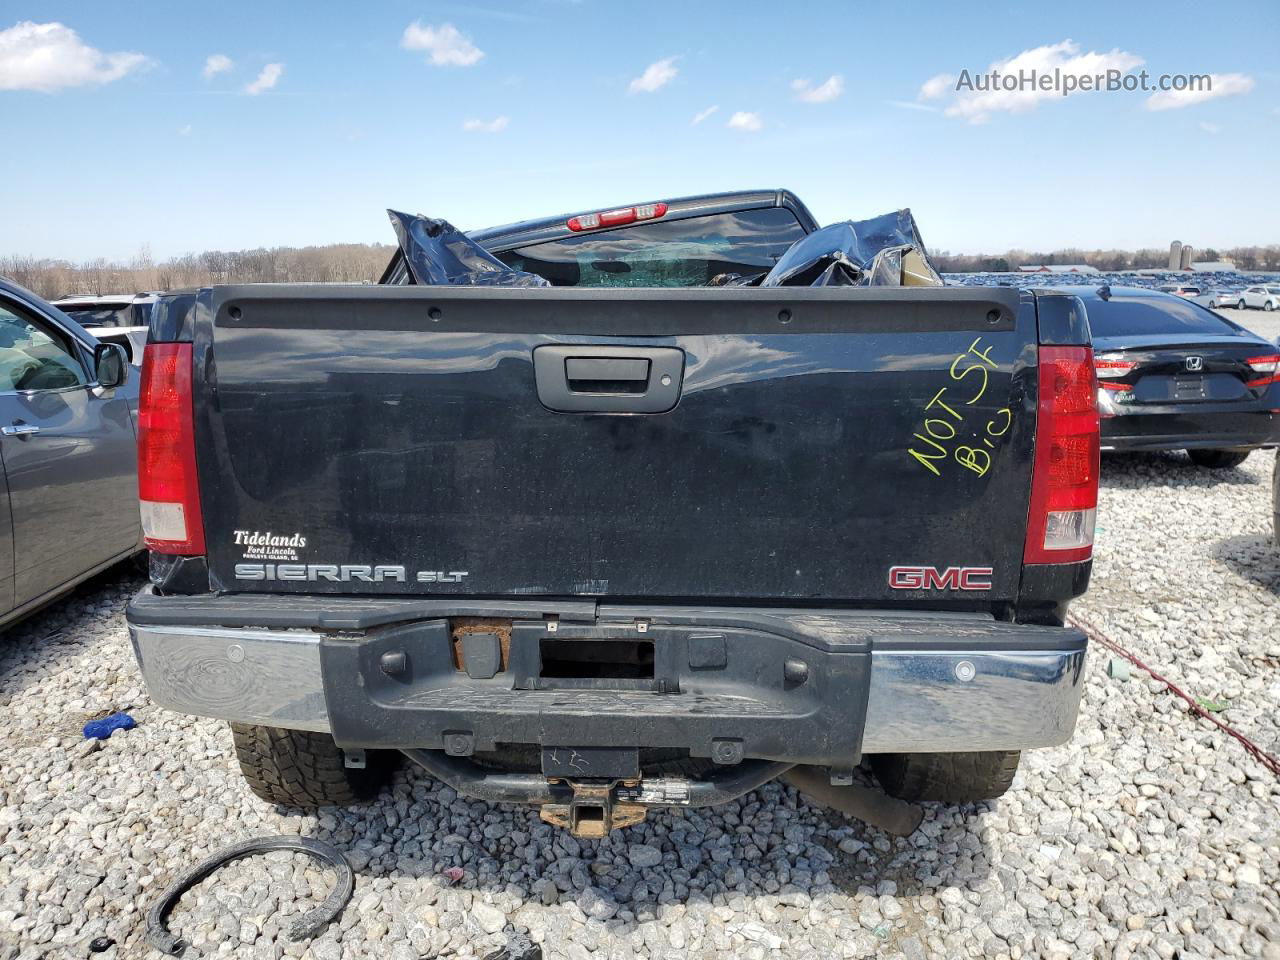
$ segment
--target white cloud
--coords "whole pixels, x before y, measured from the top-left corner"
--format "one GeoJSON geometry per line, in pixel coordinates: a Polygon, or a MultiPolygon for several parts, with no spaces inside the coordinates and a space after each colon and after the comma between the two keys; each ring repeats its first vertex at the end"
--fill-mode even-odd
{"type": "Polygon", "coordinates": [[[762,129],[763,123],[759,113],[738,111],[734,113],[727,123],[728,127],[748,132],[756,132],[762,129]]]}
{"type": "Polygon", "coordinates": [[[1221,129],[1218,125],[1208,122],[1202,121],[1199,125],[1199,127],[1203,132],[1215,135],[1219,133],[1221,129]]]}
{"type": "Polygon", "coordinates": [[[701,111],[695,115],[691,121],[691,126],[698,125],[718,111],[720,106],[714,105],[701,111]]]}
{"type": "Polygon", "coordinates": [[[133,71],[150,65],[150,60],[142,54],[131,52],[105,53],[85,44],[74,30],[58,22],[38,24],[30,21],[20,21],[13,27],[0,31],[0,90],[25,90],[50,93],[63,88],[105,84],[119,79],[133,71]]]}
{"type": "Polygon", "coordinates": [[[254,81],[246,85],[243,92],[248,95],[255,96],[265,91],[275,87],[284,71],[284,65],[279,63],[270,63],[265,65],[254,81]]]}
{"type": "Polygon", "coordinates": [[[463,124],[463,130],[470,132],[497,133],[506,129],[509,124],[509,117],[504,115],[497,117],[490,121],[485,121],[478,119],[468,119],[463,124]]]}
{"type": "Polygon", "coordinates": [[[815,87],[806,79],[799,79],[792,82],[792,89],[795,93],[798,100],[809,103],[825,103],[836,99],[842,94],[844,86],[843,79],[840,75],[833,75],[821,84],[815,87]]]}
{"type": "Polygon", "coordinates": [[[930,105],[912,101],[888,100],[887,103],[897,108],[915,111],[930,112],[937,112],[938,108],[930,105]]]}
{"type": "Polygon", "coordinates": [[[189,136],[192,132],[193,128],[191,124],[186,124],[178,129],[177,133],[181,136],[189,136]]]}
{"type": "MultiPolygon", "coordinates": [[[[973,74],[965,71],[949,85],[943,81],[946,75],[937,75],[922,85],[920,98],[933,99],[941,97],[949,87],[955,92],[944,112],[949,116],[962,118],[973,124],[985,123],[996,112],[1020,113],[1035,109],[1044,101],[1065,98],[1062,90],[1028,83],[1006,88],[1002,82],[993,89],[976,89],[980,85],[993,86],[986,82],[992,72],[998,72],[1002,77],[1027,76],[1033,71],[1039,76],[1088,77],[1091,85],[1095,78],[1113,70],[1126,73],[1143,64],[1143,58],[1117,48],[1107,52],[1081,52],[1077,44],[1068,39],[1058,43],[1025,50],[1007,59],[993,62],[986,70],[973,74]],[[955,90],[962,83],[964,88],[955,90]]],[[[1078,88],[1071,91],[1067,96],[1090,92],[1078,88]]]]}
{"type": "Polygon", "coordinates": [[[471,40],[452,25],[447,23],[438,27],[422,25],[420,21],[415,21],[406,28],[401,40],[402,48],[413,51],[427,51],[431,65],[439,66],[471,66],[479,62],[485,55],[471,40]]]}
{"type": "Polygon", "coordinates": [[[667,84],[677,76],[678,70],[674,64],[676,58],[672,57],[656,61],[649,65],[641,75],[631,80],[628,89],[630,93],[647,92],[654,92],[667,84]]]}
{"type": "Polygon", "coordinates": [[[919,99],[938,99],[955,88],[956,76],[952,74],[942,73],[929,78],[921,87],[918,95],[919,99]]]}
{"type": "Polygon", "coordinates": [[[1221,97],[1243,94],[1252,90],[1254,86],[1254,79],[1248,75],[1237,73],[1228,74],[1209,74],[1209,83],[1200,83],[1206,89],[1196,89],[1160,91],[1153,94],[1145,101],[1146,109],[1155,111],[1182,108],[1221,97]]]}
{"type": "Polygon", "coordinates": [[[232,59],[221,53],[208,56],[203,69],[203,77],[207,80],[222,72],[226,72],[232,69],[234,65],[232,59]]]}

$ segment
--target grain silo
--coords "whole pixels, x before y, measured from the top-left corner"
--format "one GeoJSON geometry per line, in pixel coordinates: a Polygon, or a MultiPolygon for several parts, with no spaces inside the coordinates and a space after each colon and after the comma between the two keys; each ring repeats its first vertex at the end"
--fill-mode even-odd
{"type": "Polygon", "coordinates": [[[1180,269],[1181,261],[1181,253],[1183,245],[1180,241],[1174,240],[1170,246],[1168,264],[1168,269],[1172,270],[1176,270],[1180,269]]]}
{"type": "Polygon", "coordinates": [[[1191,245],[1187,244],[1182,247],[1180,257],[1180,269],[1188,271],[1191,267],[1194,249],[1191,245]]]}

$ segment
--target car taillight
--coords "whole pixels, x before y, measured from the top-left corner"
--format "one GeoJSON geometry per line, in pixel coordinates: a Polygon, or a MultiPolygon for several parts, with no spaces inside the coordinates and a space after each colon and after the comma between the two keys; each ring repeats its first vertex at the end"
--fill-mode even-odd
{"type": "Polygon", "coordinates": [[[1280,355],[1275,354],[1250,358],[1245,361],[1253,371],[1260,376],[1247,382],[1247,387],[1256,387],[1265,386],[1275,382],[1280,382],[1280,377],[1277,376],[1277,370],[1280,365],[1280,355]]]}
{"type": "Polygon", "coordinates": [[[1039,350],[1039,394],[1036,442],[1024,558],[1027,564],[1079,562],[1091,558],[1097,504],[1100,450],[1097,398],[1098,387],[1091,347],[1042,346],[1039,350]]]}
{"type": "MultiPolygon", "coordinates": [[[[1122,359],[1112,356],[1102,355],[1095,358],[1094,365],[1096,376],[1100,379],[1121,377],[1126,375],[1137,365],[1135,361],[1122,359]]],[[[1102,386],[1110,386],[1108,383],[1102,386]]]]}
{"type": "Polygon", "coordinates": [[[663,202],[658,202],[576,216],[566,221],[566,226],[572,231],[577,232],[605,227],[618,226],[640,221],[656,219],[665,215],[669,206],[663,202]]]}
{"type": "Polygon", "coordinates": [[[145,544],[152,550],[164,554],[199,555],[206,551],[196,470],[192,390],[193,356],[191,343],[148,344],[145,349],[139,402],[138,475],[141,517],[145,544]]]}

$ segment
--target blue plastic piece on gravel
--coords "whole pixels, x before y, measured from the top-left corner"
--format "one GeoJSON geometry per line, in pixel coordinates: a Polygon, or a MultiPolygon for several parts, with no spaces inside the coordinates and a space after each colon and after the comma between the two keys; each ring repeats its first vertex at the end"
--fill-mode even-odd
{"type": "Polygon", "coordinates": [[[133,729],[136,725],[136,721],[127,713],[118,712],[101,719],[90,721],[83,726],[83,737],[101,740],[109,738],[114,731],[133,729]]]}

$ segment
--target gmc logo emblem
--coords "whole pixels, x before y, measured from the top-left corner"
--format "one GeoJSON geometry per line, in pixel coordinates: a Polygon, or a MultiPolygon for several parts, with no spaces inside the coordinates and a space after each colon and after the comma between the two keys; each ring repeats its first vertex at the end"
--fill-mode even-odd
{"type": "Polygon", "coordinates": [[[900,565],[889,568],[889,586],[896,590],[943,590],[986,591],[992,589],[991,579],[993,572],[992,567],[949,567],[941,571],[937,567],[900,565]]]}

